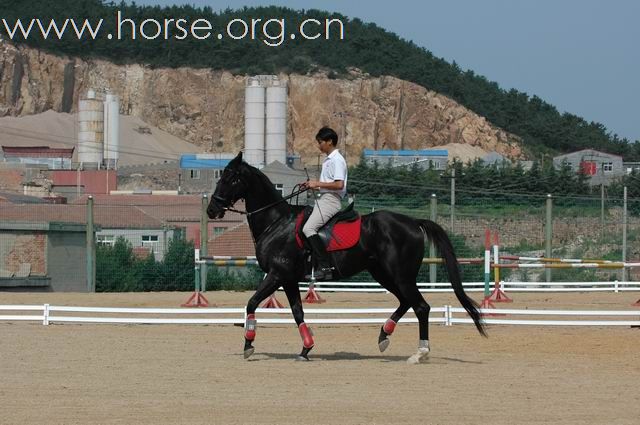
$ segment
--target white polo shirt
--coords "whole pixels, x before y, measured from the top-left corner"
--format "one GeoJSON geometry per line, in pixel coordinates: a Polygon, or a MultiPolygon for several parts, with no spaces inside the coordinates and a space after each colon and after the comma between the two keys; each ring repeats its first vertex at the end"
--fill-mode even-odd
{"type": "Polygon", "coordinates": [[[348,174],[346,161],[340,153],[338,149],[334,149],[324,160],[320,177],[320,182],[329,183],[339,180],[344,182],[343,188],[340,190],[331,190],[323,188],[320,189],[320,193],[334,193],[340,196],[343,199],[347,192],[347,174],[348,174]]]}

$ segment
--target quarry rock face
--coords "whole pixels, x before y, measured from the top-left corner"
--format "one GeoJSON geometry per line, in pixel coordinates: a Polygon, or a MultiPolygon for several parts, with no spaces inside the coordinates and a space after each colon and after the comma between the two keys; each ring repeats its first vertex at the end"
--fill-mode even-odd
{"type": "MultiPolygon", "coordinates": [[[[77,112],[78,101],[89,89],[110,90],[121,97],[121,113],[135,116],[150,124],[201,147],[203,152],[236,152],[243,148],[244,122],[244,90],[246,77],[223,71],[190,68],[154,69],[140,65],[118,65],[102,60],[86,60],[54,55],[35,49],[0,41],[0,116],[23,116],[53,110],[60,112],[77,112]]],[[[477,147],[487,152],[494,151],[512,159],[522,158],[522,150],[519,138],[504,131],[449,98],[421,86],[389,76],[373,77],[352,68],[348,78],[332,79],[325,72],[312,75],[279,75],[289,86],[288,121],[288,150],[301,155],[304,164],[316,164],[319,153],[314,138],[319,127],[326,125],[333,127],[340,137],[341,149],[350,164],[358,163],[362,149],[428,149],[454,143],[477,147]]]]}

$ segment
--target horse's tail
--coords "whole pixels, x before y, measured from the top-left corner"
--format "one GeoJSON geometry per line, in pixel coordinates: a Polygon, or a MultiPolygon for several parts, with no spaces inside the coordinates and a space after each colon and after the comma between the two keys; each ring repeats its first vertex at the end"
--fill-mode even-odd
{"type": "Polygon", "coordinates": [[[486,337],[487,336],[483,322],[476,302],[467,296],[464,290],[461,279],[458,261],[452,244],[448,236],[442,227],[430,220],[419,220],[419,225],[424,231],[428,239],[433,242],[442,257],[456,297],[472,319],[480,334],[486,337]]]}

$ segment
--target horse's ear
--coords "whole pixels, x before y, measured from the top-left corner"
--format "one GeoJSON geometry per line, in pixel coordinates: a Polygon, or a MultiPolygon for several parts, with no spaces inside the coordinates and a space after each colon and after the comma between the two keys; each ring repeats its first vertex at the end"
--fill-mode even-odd
{"type": "Polygon", "coordinates": [[[236,166],[240,165],[242,162],[242,151],[240,151],[238,155],[232,160],[230,161],[229,165],[236,166]]]}

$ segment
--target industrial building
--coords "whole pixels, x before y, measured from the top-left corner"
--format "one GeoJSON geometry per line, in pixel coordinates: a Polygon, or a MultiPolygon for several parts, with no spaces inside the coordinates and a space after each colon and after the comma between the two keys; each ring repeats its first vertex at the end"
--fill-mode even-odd
{"type": "Polygon", "coordinates": [[[621,156],[611,154],[591,149],[582,150],[563,155],[557,156],[553,158],[554,167],[558,169],[564,164],[569,165],[574,172],[581,172],[589,177],[589,184],[593,186],[608,185],[617,179],[625,175],[626,171],[621,156]]]}
{"type": "Polygon", "coordinates": [[[119,113],[120,105],[118,96],[108,92],[101,99],[94,90],[89,90],[85,98],[79,100],[78,113],[78,169],[117,169],[120,145],[119,136],[119,113]]]}
{"type": "Polygon", "coordinates": [[[51,169],[65,170],[66,169],[72,169],[72,159],[75,148],[53,148],[46,146],[16,147],[6,146],[2,146],[2,152],[5,162],[12,164],[39,165],[51,169]]]}
{"type": "MultiPolygon", "coordinates": [[[[292,153],[287,153],[287,139],[288,95],[286,83],[274,75],[258,75],[247,79],[245,90],[245,130],[243,159],[249,164],[261,170],[274,184],[283,195],[289,194],[296,184],[306,180],[306,173],[301,170],[295,170],[291,166],[299,162],[299,156],[292,153]]],[[[180,191],[188,193],[212,193],[222,172],[231,159],[238,154],[234,153],[215,153],[182,155],[180,159],[180,191]]]]}
{"type": "Polygon", "coordinates": [[[442,170],[446,169],[448,161],[448,151],[443,149],[423,150],[377,150],[365,149],[363,152],[365,163],[372,165],[375,163],[382,167],[386,166],[395,167],[416,165],[424,169],[429,169],[442,170]]]}
{"type": "MultiPolygon", "coordinates": [[[[93,195],[95,245],[113,245],[120,236],[129,242],[137,255],[144,257],[153,254],[156,261],[162,261],[171,238],[183,238],[194,241],[196,246],[210,246],[214,253],[222,242],[226,251],[232,246],[245,252],[254,249],[243,215],[228,213],[224,219],[209,223],[206,241],[200,239],[200,225],[202,218],[202,196],[168,195],[111,195],[117,188],[117,174],[120,145],[118,138],[118,97],[109,93],[102,96],[91,89],[79,103],[77,130],[77,146],[64,149],[34,146],[4,149],[3,170],[26,193],[37,195],[42,201],[56,194],[68,205],[35,204],[26,213],[21,201],[4,203],[0,209],[1,232],[0,255],[0,287],[19,290],[32,289],[48,291],[86,291],[89,279],[87,261],[92,255],[87,244],[87,195],[93,195]],[[238,234],[243,235],[246,243],[241,243],[238,234]]],[[[265,173],[284,196],[290,193],[298,183],[306,180],[306,173],[289,166],[299,162],[299,156],[287,153],[287,85],[275,76],[256,76],[247,80],[246,125],[244,159],[265,173]]],[[[238,153],[185,154],[180,158],[178,183],[180,193],[211,194],[224,168],[238,153]]],[[[242,202],[238,202],[238,209],[244,209],[242,202]]],[[[306,203],[306,197],[299,202],[306,203]]]]}
{"type": "Polygon", "coordinates": [[[4,185],[4,189],[19,190],[28,195],[38,196],[53,202],[64,202],[68,199],[72,200],[84,194],[106,194],[117,189],[117,171],[119,154],[119,99],[117,95],[108,92],[102,96],[98,96],[94,90],[89,90],[84,98],[79,100],[77,119],[77,146],[67,147],[33,146],[2,146],[2,160],[0,168],[10,184],[4,185]]]}
{"type": "Polygon", "coordinates": [[[286,147],[288,104],[288,93],[286,83],[274,75],[258,75],[247,79],[245,90],[245,148],[244,159],[251,165],[260,169],[276,160],[285,165],[287,156],[286,147]]]}

